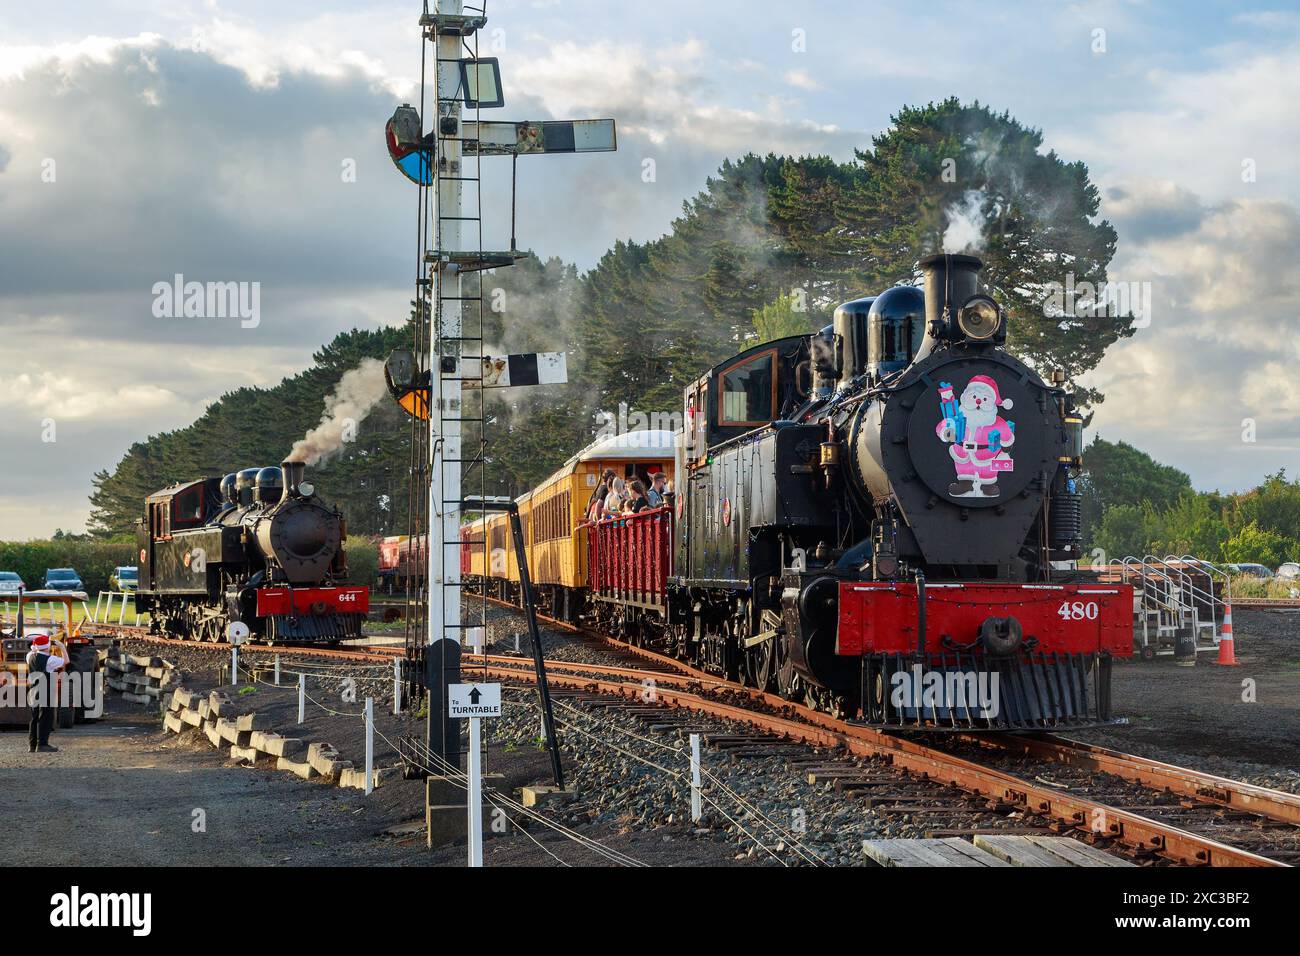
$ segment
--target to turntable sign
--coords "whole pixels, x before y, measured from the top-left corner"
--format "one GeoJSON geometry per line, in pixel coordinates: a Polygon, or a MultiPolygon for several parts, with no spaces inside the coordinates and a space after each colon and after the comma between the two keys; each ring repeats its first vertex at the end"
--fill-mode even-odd
{"type": "Polygon", "coordinates": [[[501,695],[501,686],[498,682],[489,684],[452,684],[448,686],[448,699],[449,717],[454,718],[469,718],[500,717],[502,712],[501,695]]]}

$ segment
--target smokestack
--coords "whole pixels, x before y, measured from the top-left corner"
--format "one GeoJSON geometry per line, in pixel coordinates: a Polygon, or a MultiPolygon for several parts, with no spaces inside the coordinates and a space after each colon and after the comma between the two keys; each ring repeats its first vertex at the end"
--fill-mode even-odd
{"type": "Polygon", "coordinates": [[[296,497],[300,495],[299,487],[305,474],[305,463],[300,461],[284,460],[281,466],[284,480],[283,485],[283,491],[281,500],[286,500],[292,497],[296,497]]]}
{"type": "Polygon", "coordinates": [[[979,271],[983,264],[977,257],[960,254],[938,254],[922,260],[919,265],[924,274],[924,289],[927,331],[931,328],[936,320],[943,321],[948,328],[956,328],[957,311],[977,290],[979,271]]]}

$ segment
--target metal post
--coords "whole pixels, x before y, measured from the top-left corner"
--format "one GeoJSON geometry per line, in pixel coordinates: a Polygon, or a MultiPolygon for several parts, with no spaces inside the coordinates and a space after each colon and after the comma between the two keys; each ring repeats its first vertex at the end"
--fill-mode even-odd
{"type": "Polygon", "coordinates": [[[119,612],[119,617],[118,624],[123,626],[125,617],[126,605],[127,596],[125,592],[121,592],[121,604],[119,612]]]}
{"type": "MultiPolygon", "coordinates": [[[[428,562],[428,646],[441,639],[459,641],[461,611],[459,543],[461,480],[462,371],[460,356],[462,279],[455,264],[432,263],[434,318],[428,360],[431,399],[428,419],[430,459],[428,562]],[[440,361],[446,356],[452,367],[444,372],[440,361]]],[[[461,101],[445,94],[459,85],[458,61],[463,57],[460,35],[438,34],[436,41],[433,131],[437,133],[434,161],[436,190],[434,232],[438,252],[462,252],[462,190],[461,101]],[[455,126],[451,136],[441,133],[444,119],[455,126]]],[[[430,697],[428,748],[436,754],[443,756],[441,746],[448,736],[446,709],[433,710],[434,699],[446,701],[445,686],[430,697]]],[[[462,12],[462,0],[440,0],[436,13],[457,16],[462,12]]],[[[452,668],[443,667],[441,675],[445,680],[452,668]]]]}
{"type": "Polygon", "coordinates": [[[480,727],[480,717],[471,717],[469,734],[468,807],[468,844],[469,854],[468,865],[473,868],[482,867],[482,807],[481,784],[480,727]]]}
{"type": "Polygon", "coordinates": [[[543,650],[537,622],[534,595],[517,504],[511,500],[507,506],[516,555],[524,608],[532,646],[537,683],[542,709],[543,728],[551,757],[553,774],[557,788],[564,790],[564,781],[557,738],[555,734],[552,707],[546,675],[543,650]]]}
{"type": "Polygon", "coordinates": [[[276,654],[274,661],[274,684],[279,687],[281,680],[281,660],[280,655],[276,654]]]}
{"type": "Polygon", "coordinates": [[[238,644],[231,643],[231,685],[238,684],[238,644]]]}
{"type": "Polygon", "coordinates": [[[368,796],[373,790],[374,726],[373,697],[367,697],[365,703],[366,740],[365,753],[365,792],[368,796]]]}
{"type": "MultiPolygon", "coordinates": [[[[95,623],[100,623],[100,608],[104,596],[104,592],[97,592],[95,610],[92,619],[95,623]]],[[[8,604],[6,601],[6,612],[8,609],[8,604]]]]}
{"type": "Polygon", "coordinates": [[[701,788],[700,734],[693,732],[690,736],[691,805],[691,818],[693,823],[699,823],[702,817],[701,788]]]}
{"type": "Polygon", "coordinates": [[[398,657],[394,657],[393,692],[393,711],[394,715],[400,715],[401,711],[402,698],[402,687],[401,683],[402,673],[402,659],[398,657]]]}
{"type": "Polygon", "coordinates": [[[305,672],[299,673],[298,690],[298,718],[297,723],[300,725],[305,722],[305,702],[306,698],[305,687],[305,672]]]}

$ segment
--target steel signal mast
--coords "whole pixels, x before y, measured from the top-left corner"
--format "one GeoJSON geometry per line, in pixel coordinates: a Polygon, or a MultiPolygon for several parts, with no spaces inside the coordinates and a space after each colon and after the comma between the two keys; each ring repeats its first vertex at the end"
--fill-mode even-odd
{"type": "MultiPolygon", "coordinates": [[[[611,151],[617,148],[614,120],[486,122],[480,111],[505,105],[497,58],[477,56],[477,37],[488,21],[484,9],[467,6],[456,0],[440,0],[430,14],[427,2],[420,23],[423,40],[434,48],[433,97],[436,113],[432,129],[425,132],[420,112],[407,104],[398,108],[386,129],[389,152],[401,172],[420,186],[422,223],[426,222],[426,191],[432,198],[431,228],[422,227],[417,302],[423,311],[426,288],[433,288],[430,333],[414,353],[396,352],[388,361],[389,386],[405,409],[428,422],[427,573],[424,684],[428,692],[428,754],[459,767],[459,726],[447,716],[446,685],[459,679],[460,644],[468,626],[462,618],[460,551],[464,468],[483,467],[483,446],[465,458],[463,425],[484,422],[485,388],[566,382],[563,352],[494,357],[483,354],[483,273],[528,257],[515,246],[513,193],[509,250],[483,250],[481,211],[481,162],[484,157],[530,155],[611,151]],[[477,415],[466,414],[465,391],[478,395],[477,415]],[[477,328],[465,328],[466,310],[478,312],[477,328]],[[479,273],[477,284],[467,287],[465,275],[479,273]]],[[[423,107],[427,83],[422,69],[421,102],[423,107]]]]}

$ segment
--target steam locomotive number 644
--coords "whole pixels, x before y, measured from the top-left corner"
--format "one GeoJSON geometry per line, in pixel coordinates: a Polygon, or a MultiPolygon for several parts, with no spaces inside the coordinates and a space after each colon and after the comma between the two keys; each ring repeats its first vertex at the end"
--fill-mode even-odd
{"type": "Polygon", "coordinates": [[[169,487],[148,497],[137,531],[140,583],[136,597],[138,610],[151,612],[151,631],[178,639],[225,641],[231,623],[243,623],[251,638],[271,643],[331,643],[358,636],[369,609],[369,588],[348,585],[345,548],[346,522],[338,510],[328,507],[303,478],[304,464],[287,461],[280,466],[243,470],[220,479],[205,478],[169,487]]]}

